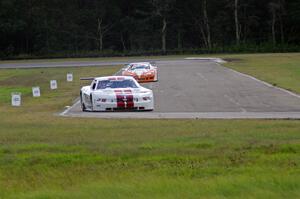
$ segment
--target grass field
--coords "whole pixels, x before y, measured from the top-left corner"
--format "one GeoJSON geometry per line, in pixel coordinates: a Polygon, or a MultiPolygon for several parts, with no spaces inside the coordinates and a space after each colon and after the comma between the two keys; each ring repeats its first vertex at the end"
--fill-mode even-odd
{"type": "Polygon", "coordinates": [[[288,54],[264,54],[242,55],[237,55],[223,56],[224,58],[235,59],[235,61],[224,64],[226,66],[239,71],[243,73],[249,74],[272,84],[292,91],[300,94],[300,53],[290,53],[288,54]]]}
{"type": "MultiPolygon", "coordinates": [[[[84,84],[77,79],[84,76],[113,74],[120,66],[108,67],[26,69],[0,69],[0,198],[140,198],[300,198],[300,120],[116,120],[65,118],[56,115],[67,105],[71,105],[73,100],[77,97],[80,86],[84,84]],[[22,91],[23,106],[16,108],[10,107],[10,91],[22,91]],[[31,86],[41,86],[42,98],[31,98],[31,86]],[[58,90],[49,91],[49,79],[58,79],[58,90]],[[74,73],[74,82],[66,82],[66,75],[69,71],[74,73]]],[[[231,55],[226,57],[240,60],[226,64],[240,71],[255,75],[270,82],[295,91],[299,92],[299,54],[280,54],[278,55],[231,55]],[[267,66],[273,75],[268,74],[263,67],[265,58],[269,60],[267,66]],[[295,77],[289,75],[296,73],[295,77]]]]}

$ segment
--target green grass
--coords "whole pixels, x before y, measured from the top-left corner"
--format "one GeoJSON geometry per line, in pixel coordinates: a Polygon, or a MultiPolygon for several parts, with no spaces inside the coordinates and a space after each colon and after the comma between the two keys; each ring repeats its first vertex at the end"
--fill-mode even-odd
{"type": "Polygon", "coordinates": [[[97,75],[110,75],[117,71],[121,66],[107,67],[94,67],[74,68],[62,68],[58,69],[54,68],[25,69],[4,69],[0,71],[0,105],[2,104],[7,106],[10,102],[10,92],[22,92],[22,98],[25,97],[22,101],[24,106],[20,108],[21,111],[31,109],[35,106],[35,109],[40,108],[39,110],[49,111],[58,110],[62,108],[66,105],[71,105],[73,101],[78,95],[81,86],[91,83],[88,81],[80,81],[80,77],[89,77],[97,75]],[[32,91],[31,89],[35,86],[40,86],[42,98],[32,98],[32,91]],[[58,90],[50,90],[50,80],[57,80],[58,90]],[[66,82],[66,76],[69,72],[73,73],[74,82],[66,82]],[[56,106],[52,107],[47,108],[47,106],[56,106]]]}
{"type": "MultiPolygon", "coordinates": [[[[119,67],[108,67],[66,68],[58,69],[52,68],[40,69],[0,70],[0,198],[105,198],[300,198],[300,120],[115,120],[60,117],[56,115],[67,105],[71,105],[73,100],[78,96],[79,88],[87,82],[79,82],[79,77],[90,76],[94,74],[105,75],[114,73],[119,67]],[[10,92],[18,90],[24,92],[22,106],[15,108],[10,106],[10,92]],[[31,86],[41,86],[42,98],[31,98],[31,86]],[[49,90],[49,79],[58,79],[58,90],[53,91],[49,90]],[[66,82],[66,72],[73,72],[75,82],[66,82]]],[[[248,67],[247,62],[251,65],[260,65],[261,61],[260,55],[245,55],[240,62],[229,63],[238,68],[248,67]]],[[[297,55],[291,62],[299,63],[297,55]]],[[[277,63],[276,55],[273,62],[277,63]]]]}
{"type": "Polygon", "coordinates": [[[244,73],[249,74],[272,84],[292,91],[300,94],[300,53],[296,53],[282,54],[279,53],[275,54],[256,54],[242,55],[238,55],[222,56],[226,58],[236,59],[236,61],[230,62],[224,65],[241,72],[244,73]]]}

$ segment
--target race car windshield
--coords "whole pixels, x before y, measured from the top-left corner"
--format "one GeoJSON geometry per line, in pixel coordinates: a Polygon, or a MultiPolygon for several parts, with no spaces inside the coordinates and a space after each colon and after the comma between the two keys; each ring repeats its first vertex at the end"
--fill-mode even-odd
{"type": "Polygon", "coordinates": [[[150,66],[142,65],[138,65],[140,66],[135,66],[131,68],[131,70],[142,69],[150,69],[150,66]]]}
{"type": "Polygon", "coordinates": [[[129,79],[124,79],[126,80],[107,80],[99,81],[98,86],[97,84],[97,89],[115,88],[138,88],[138,87],[134,81],[129,79]]]}

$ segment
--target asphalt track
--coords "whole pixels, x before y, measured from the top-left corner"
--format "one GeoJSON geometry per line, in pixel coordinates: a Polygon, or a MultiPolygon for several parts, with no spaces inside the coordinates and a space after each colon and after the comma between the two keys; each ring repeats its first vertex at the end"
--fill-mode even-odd
{"type": "MultiPolygon", "coordinates": [[[[249,76],[224,67],[212,60],[187,60],[156,61],[159,71],[159,81],[142,85],[153,90],[155,99],[155,110],[151,112],[82,112],[78,101],[72,106],[63,112],[61,116],[82,117],[111,118],[214,118],[224,119],[243,118],[292,119],[300,119],[300,96],[286,90],[278,88],[249,76]]],[[[112,63],[106,63],[107,66],[112,63]]]]}
{"type": "MultiPolygon", "coordinates": [[[[159,81],[142,85],[153,90],[155,99],[155,110],[151,112],[82,112],[78,101],[59,115],[63,116],[76,117],[111,118],[150,118],[154,119],[161,118],[215,118],[224,119],[247,118],[280,119],[300,119],[300,96],[289,91],[276,87],[247,75],[235,71],[222,66],[218,63],[216,59],[204,59],[200,60],[188,59],[177,59],[165,60],[155,60],[159,70],[159,81]]],[[[130,60],[124,61],[117,61],[113,62],[105,61],[87,61],[47,62],[9,63],[0,63],[0,68],[26,68],[57,67],[94,66],[121,65],[130,62],[143,60],[130,60]]]]}

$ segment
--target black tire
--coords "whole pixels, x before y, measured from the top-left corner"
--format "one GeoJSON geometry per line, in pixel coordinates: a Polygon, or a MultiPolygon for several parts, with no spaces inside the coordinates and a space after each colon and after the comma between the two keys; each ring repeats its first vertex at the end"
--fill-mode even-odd
{"type": "Polygon", "coordinates": [[[80,96],[81,108],[84,113],[86,111],[86,107],[84,103],[83,104],[82,96],[82,92],[80,92],[80,96]]]}
{"type": "Polygon", "coordinates": [[[92,112],[93,110],[93,103],[92,94],[91,92],[90,96],[91,110],[92,112]]]}
{"type": "Polygon", "coordinates": [[[158,70],[156,73],[154,82],[158,82],[158,70]]]}
{"type": "Polygon", "coordinates": [[[86,108],[84,103],[82,103],[81,106],[83,112],[86,112],[86,108]]]}

